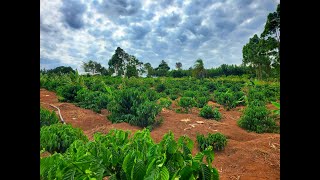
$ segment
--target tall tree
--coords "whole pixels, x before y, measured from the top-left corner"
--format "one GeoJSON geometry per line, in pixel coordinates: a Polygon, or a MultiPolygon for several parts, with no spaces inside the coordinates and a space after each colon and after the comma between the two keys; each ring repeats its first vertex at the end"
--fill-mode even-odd
{"type": "Polygon", "coordinates": [[[118,76],[122,76],[127,77],[137,76],[143,71],[142,68],[143,63],[139,61],[136,57],[127,53],[122,49],[119,47],[116,48],[115,53],[109,61],[108,63],[110,71],[118,76]]]}
{"type": "Polygon", "coordinates": [[[90,61],[86,63],[87,62],[83,62],[82,68],[83,68],[85,72],[89,72],[93,74],[99,73],[103,74],[107,74],[106,70],[100,63],[90,60],[90,61]]]}
{"type": "Polygon", "coordinates": [[[267,18],[267,21],[265,25],[263,33],[261,35],[263,38],[268,40],[269,44],[268,48],[270,57],[272,57],[272,66],[276,71],[277,75],[281,74],[280,73],[280,4],[278,4],[276,11],[277,12],[269,13],[269,14],[267,18]]]}
{"type": "Polygon", "coordinates": [[[182,63],[181,62],[177,62],[176,65],[176,69],[180,70],[182,66],[182,63]]]}
{"type": "Polygon", "coordinates": [[[71,67],[70,67],[61,66],[57,67],[53,69],[47,70],[47,73],[63,74],[75,73],[75,69],[74,71],[71,67]]]}
{"type": "Polygon", "coordinates": [[[167,76],[167,74],[170,69],[170,68],[167,63],[163,60],[162,60],[157,68],[155,68],[155,74],[158,76],[167,76]]]}
{"type": "Polygon", "coordinates": [[[145,65],[144,63],[144,68],[147,73],[147,77],[151,77],[154,73],[154,70],[150,63],[146,63],[145,65]]]}
{"type": "Polygon", "coordinates": [[[267,48],[270,43],[269,41],[258,37],[259,36],[255,34],[252,38],[249,39],[249,43],[248,43],[244,46],[242,51],[243,53],[243,64],[251,66],[256,70],[256,74],[258,78],[258,79],[262,79],[263,71],[268,73],[270,70],[270,65],[271,63],[270,58],[268,52],[268,48],[267,48]]]}
{"type": "Polygon", "coordinates": [[[204,64],[202,59],[197,59],[194,66],[193,71],[193,76],[197,78],[204,78],[206,75],[206,71],[204,67],[204,64]]]}

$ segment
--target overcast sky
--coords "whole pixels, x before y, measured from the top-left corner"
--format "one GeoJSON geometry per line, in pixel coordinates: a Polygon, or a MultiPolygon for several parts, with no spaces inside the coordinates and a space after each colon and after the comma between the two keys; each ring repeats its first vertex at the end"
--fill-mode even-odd
{"type": "Polygon", "coordinates": [[[59,66],[69,66],[82,72],[81,65],[83,61],[94,60],[107,67],[108,61],[114,53],[115,49],[119,46],[128,53],[135,56],[144,63],[150,62],[153,67],[157,67],[161,60],[165,60],[173,70],[176,62],[182,62],[182,69],[188,69],[199,58],[203,59],[206,68],[217,67],[223,64],[242,64],[242,48],[254,34],[260,35],[263,30],[268,14],[275,11],[279,0],[154,0],[47,0],[40,0],[40,68],[50,69],[59,66]]]}

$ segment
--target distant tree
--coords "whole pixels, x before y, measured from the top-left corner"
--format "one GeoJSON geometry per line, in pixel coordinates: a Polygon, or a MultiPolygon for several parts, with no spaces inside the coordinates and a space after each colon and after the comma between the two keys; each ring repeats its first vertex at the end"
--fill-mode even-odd
{"type": "Polygon", "coordinates": [[[154,73],[154,70],[150,63],[146,63],[145,65],[144,63],[144,69],[147,73],[147,77],[151,77],[154,73]]]}
{"type": "Polygon", "coordinates": [[[163,59],[157,68],[155,68],[155,75],[160,77],[163,76],[167,76],[167,74],[170,69],[170,68],[167,63],[166,63],[163,59]]]}
{"type": "Polygon", "coordinates": [[[58,67],[57,67],[53,69],[47,70],[46,73],[53,74],[51,73],[58,74],[64,74],[75,73],[75,69],[74,71],[71,67],[60,66],[58,67]]]}
{"type": "Polygon", "coordinates": [[[136,57],[127,53],[122,49],[119,47],[116,48],[115,53],[109,61],[108,63],[109,67],[111,73],[115,73],[117,77],[118,76],[130,77],[134,76],[136,77],[143,72],[143,63],[139,61],[136,57]]]}
{"type": "Polygon", "coordinates": [[[194,66],[193,71],[193,76],[197,78],[204,78],[206,75],[206,71],[204,67],[204,64],[202,59],[197,59],[194,66]]]}
{"type": "Polygon", "coordinates": [[[108,74],[107,69],[103,67],[100,63],[90,60],[89,62],[83,62],[82,68],[83,68],[85,72],[89,72],[93,74],[99,73],[104,75],[108,74]]]}
{"type": "Polygon", "coordinates": [[[181,62],[177,62],[176,65],[176,69],[179,69],[177,70],[181,69],[182,65],[182,63],[181,62]]]}

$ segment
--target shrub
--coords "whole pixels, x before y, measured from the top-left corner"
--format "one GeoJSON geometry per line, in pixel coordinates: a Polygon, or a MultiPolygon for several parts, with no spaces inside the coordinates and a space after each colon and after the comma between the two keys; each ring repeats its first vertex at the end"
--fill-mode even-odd
{"type": "Polygon", "coordinates": [[[179,95],[171,94],[169,96],[170,99],[175,100],[179,97],[177,96],[179,95]]]}
{"type": "Polygon", "coordinates": [[[199,97],[196,99],[197,105],[197,107],[200,108],[204,107],[207,103],[208,102],[208,98],[206,97],[199,97]]]}
{"type": "Polygon", "coordinates": [[[137,107],[135,116],[130,120],[129,121],[130,124],[135,125],[141,127],[147,127],[149,126],[152,130],[152,125],[155,124],[157,114],[159,114],[161,110],[161,107],[157,104],[154,102],[148,101],[146,101],[137,107]]]}
{"type": "Polygon", "coordinates": [[[142,127],[152,126],[156,122],[155,118],[157,114],[161,111],[161,107],[154,102],[153,101],[149,101],[145,94],[135,89],[124,89],[126,90],[119,91],[116,95],[113,101],[108,105],[108,109],[112,114],[108,117],[113,123],[122,122],[127,122],[133,125],[136,125],[142,127]]]}
{"type": "Polygon", "coordinates": [[[217,108],[213,109],[213,107],[208,105],[206,105],[201,109],[200,114],[200,116],[205,118],[207,119],[211,119],[220,120],[221,118],[221,114],[217,108]]]}
{"type": "Polygon", "coordinates": [[[214,150],[218,150],[219,151],[224,149],[224,148],[227,144],[227,139],[223,134],[219,133],[213,133],[215,134],[208,133],[207,137],[206,137],[202,134],[197,134],[197,137],[196,137],[198,144],[198,148],[202,151],[209,147],[210,146],[212,146],[214,150]]]}
{"type": "Polygon", "coordinates": [[[163,84],[158,84],[156,87],[156,91],[160,93],[161,92],[163,92],[166,88],[167,87],[163,84]]]}
{"type": "Polygon", "coordinates": [[[159,95],[156,91],[149,89],[145,92],[145,93],[147,97],[150,101],[155,101],[159,99],[159,95]]]}
{"type": "Polygon", "coordinates": [[[58,123],[59,124],[54,124],[49,126],[45,126],[40,129],[40,150],[44,149],[49,152],[52,153],[57,152],[61,152],[61,153],[65,152],[70,145],[76,140],[81,140],[86,141],[88,140],[86,136],[84,135],[82,130],[77,128],[73,128],[71,125],[67,125],[58,123]]]}
{"type": "MultiPolygon", "coordinates": [[[[253,131],[257,133],[272,132],[276,131],[277,130],[277,126],[271,115],[271,112],[265,107],[267,106],[256,106],[252,104],[245,109],[243,114],[238,122],[237,122],[239,126],[249,131],[253,131]]],[[[258,102],[260,101],[255,101],[258,102]]]]}
{"type": "Polygon", "coordinates": [[[59,100],[69,102],[74,102],[74,100],[76,96],[78,91],[83,88],[83,87],[79,85],[67,84],[66,85],[58,87],[57,92],[57,94],[61,97],[63,98],[59,100]]]}
{"type": "Polygon", "coordinates": [[[159,105],[162,107],[170,109],[171,105],[172,105],[172,101],[166,98],[160,98],[159,101],[159,105]]]}
{"type": "Polygon", "coordinates": [[[77,102],[77,105],[83,108],[90,109],[96,112],[101,112],[101,109],[106,109],[108,104],[111,100],[111,96],[107,93],[105,93],[97,91],[93,91],[86,89],[82,89],[80,90],[79,90],[76,97],[75,98],[75,102],[77,102]]]}
{"type": "Polygon", "coordinates": [[[190,97],[181,97],[178,103],[179,105],[180,106],[185,109],[186,112],[189,112],[189,109],[195,106],[196,105],[196,101],[192,98],[190,97]]]}
{"type": "Polygon", "coordinates": [[[218,103],[222,105],[227,109],[225,110],[229,110],[235,107],[236,107],[237,103],[237,100],[233,92],[229,90],[226,92],[216,92],[215,94],[215,98],[218,103]]]}
{"type": "Polygon", "coordinates": [[[193,91],[186,91],[183,93],[183,97],[189,97],[193,98],[196,97],[196,93],[193,91]]]}
{"type": "Polygon", "coordinates": [[[126,179],[130,180],[137,179],[190,179],[191,176],[194,179],[204,179],[219,180],[219,172],[212,166],[214,155],[212,147],[198,153],[194,156],[192,155],[193,141],[186,136],[182,136],[176,141],[172,132],[170,132],[164,135],[160,143],[155,144],[150,135],[150,131],[146,129],[141,131],[137,131],[132,137],[129,131],[115,130],[111,130],[108,134],[104,135],[98,133],[94,135],[94,141],[89,142],[77,141],[72,144],[65,154],[58,153],[40,159],[40,179],[46,179],[50,180],[57,179],[103,179],[109,175],[108,179],[126,179]]]}
{"type": "Polygon", "coordinates": [[[59,119],[55,112],[54,111],[50,112],[50,111],[41,107],[40,108],[40,128],[44,126],[50,126],[48,125],[59,123],[59,119]]]}

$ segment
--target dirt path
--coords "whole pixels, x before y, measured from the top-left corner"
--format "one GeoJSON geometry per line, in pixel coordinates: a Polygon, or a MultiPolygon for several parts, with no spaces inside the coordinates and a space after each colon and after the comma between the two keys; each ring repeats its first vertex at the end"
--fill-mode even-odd
{"type": "MultiPolygon", "coordinates": [[[[232,110],[227,111],[220,107],[219,110],[222,114],[222,120],[219,122],[212,120],[207,120],[198,116],[199,112],[197,109],[193,109],[191,113],[187,114],[179,114],[171,110],[165,109],[159,114],[164,117],[164,121],[162,125],[151,132],[152,137],[157,143],[161,140],[164,134],[171,130],[174,134],[176,139],[183,135],[188,135],[191,139],[195,141],[197,132],[203,134],[220,132],[227,136],[228,143],[224,150],[220,152],[215,152],[214,166],[218,169],[221,180],[238,179],[273,179],[280,179],[280,134],[273,134],[269,133],[259,134],[246,131],[237,126],[237,121],[242,113],[243,107],[238,107],[232,110]],[[197,124],[196,121],[203,121],[203,124],[197,124]],[[181,121],[187,119],[187,122],[181,121]]],[[[112,124],[106,117],[106,110],[99,114],[92,111],[80,108],[70,103],[59,103],[55,93],[48,91],[44,89],[40,89],[40,101],[42,106],[51,110],[56,110],[47,104],[52,104],[59,107],[63,117],[66,123],[79,128],[83,129],[85,134],[91,139],[95,132],[107,133],[110,129],[114,128],[135,131],[141,128],[126,123],[112,124]]],[[[198,151],[195,142],[194,154],[198,151]]],[[[211,102],[208,103],[212,105],[219,105],[211,102]]]]}

